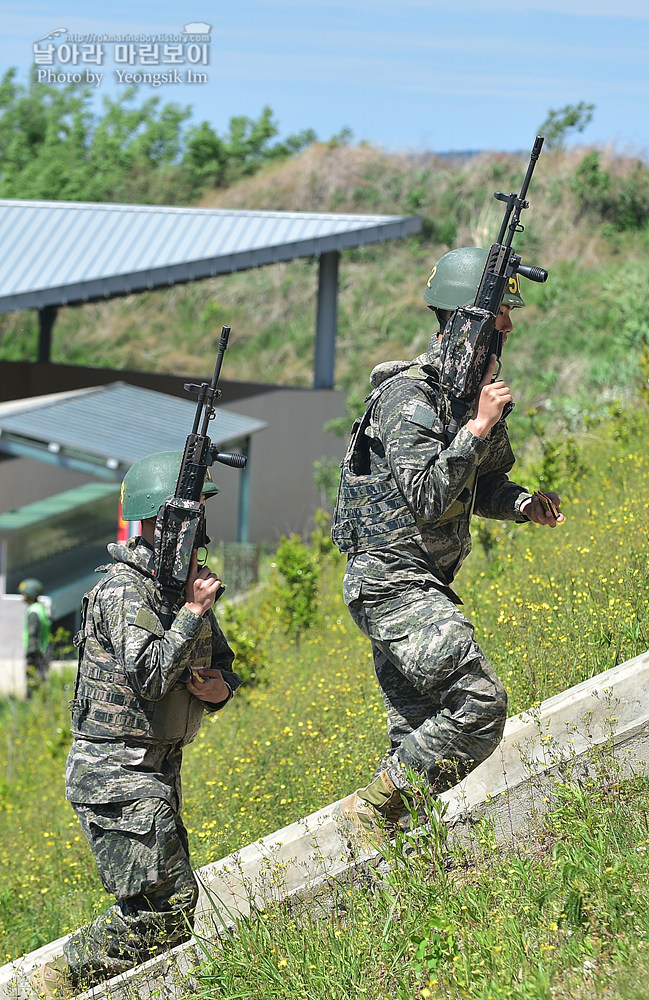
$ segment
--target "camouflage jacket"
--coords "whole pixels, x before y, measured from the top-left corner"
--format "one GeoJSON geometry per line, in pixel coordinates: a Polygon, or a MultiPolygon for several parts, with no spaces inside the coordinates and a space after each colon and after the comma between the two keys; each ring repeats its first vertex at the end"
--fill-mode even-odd
{"type": "MultiPolygon", "coordinates": [[[[515,462],[504,419],[498,422],[485,440],[474,436],[464,425],[453,437],[448,430],[451,417],[448,397],[439,380],[439,345],[435,341],[427,353],[411,363],[399,362],[376,366],[370,380],[377,391],[369,397],[371,410],[365,433],[369,481],[390,479],[404,499],[414,521],[407,537],[394,540],[379,548],[350,553],[344,578],[344,597],[348,604],[361,597],[366,601],[394,601],[395,607],[407,602],[409,592],[414,599],[425,587],[436,587],[461,604],[450,585],[471,548],[470,523],[472,512],[483,517],[526,522],[519,508],[530,493],[507,478],[515,462]]],[[[367,529],[372,531],[369,509],[367,529]]]]}
{"type": "Polygon", "coordinates": [[[158,616],[160,601],[151,573],[153,550],[140,538],[107,547],[114,561],[112,566],[99,568],[105,574],[84,601],[79,670],[71,707],[74,741],[66,767],[66,797],[76,803],[101,803],[132,800],[143,796],[164,798],[180,809],[180,766],[183,746],[196,735],[204,709],[213,711],[223,706],[200,702],[184,687],[192,668],[207,666],[218,667],[232,692],[240,685],[240,678],[230,670],[234,656],[211,611],[202,618],[181,606],[168,630],[163,630],[158,616]]]}

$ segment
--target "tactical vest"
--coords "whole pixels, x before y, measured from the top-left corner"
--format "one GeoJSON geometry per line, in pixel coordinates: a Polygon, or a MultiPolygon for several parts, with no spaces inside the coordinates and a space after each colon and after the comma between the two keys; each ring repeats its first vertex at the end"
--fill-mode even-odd
{"type": "MultiPolygon", "coordinates": [[[[439,381],[423,372],[419,365],[404,365],[403,369],[380,384],[368,397],[366,410],[362,417],[354,422],[347,452],[341,464],[341,476],[332,530],[332,540],[342,553],[359,553],[383,548],[404,539],[421,539],[420,520],[415,516],[389,470],[371,473],[369,448],[366,433],[376,404],[383,393],[398,378],[416,378],[422,386],[439,392],[439,381]]],[[[458,499],[453,502],[436,523],[441,524],[472,512],[476,474],[474,473],[458,499]]]]}
{"type": "MultiPolygon", "coordinates": [[[[90,593],[84,596],[82,611],[82,626],[77,639],[79,647],[79,664],[74,699],[70,702],[73,735],[91,739],[136,738],[141,741],[188,744],[194,739],[200,727],[204,710],[203,704],[187,690],[184,683],[179,683],[161,699],[154,701],[139,697],[130,684],[125,670],[104,638],[96,633],[94,609],[107,582],[122,574],[127,574],[139,584],[145,579],[134,569],[122,563],[109,568],[107,574],[90,593]]],[[[192,653],[192,669],[209,668],[212,656],[212,631],[210,617],[206,616],[192,653]]],[[[137,622],[160,638],[164,635],[164,630],[156,614],[150,607],[150,596],[141,585],[142,607],[138,615],[147,621],[137,622]]]]}

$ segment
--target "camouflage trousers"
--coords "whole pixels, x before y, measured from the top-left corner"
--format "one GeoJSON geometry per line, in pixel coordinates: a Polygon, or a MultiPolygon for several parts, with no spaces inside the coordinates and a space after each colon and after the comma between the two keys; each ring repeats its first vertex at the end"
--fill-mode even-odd
{"type": "Polygon", "coordinates": [[[474,627],[445,595],[433,588],[396,607],[394,601],[353,601],[348,608],[357,625],[371,639],[376,675],[387,713],[388,733],[392,747],[376,771],[389,769],[397,785],[403,786],[403,767],[410,767],[425,776],[436,793],[452,786],[492,753],[501,739],[506,718],[507,698],[505,690],[474,638],[474,627]]]}
{"type": "Polygon", "coordinates": [[[136,801],[101,805],[73,805],[92,851],[105,889],[116,897],[116,903],[89,924],[72,934],[64,946],[64,954],[76,986],[86,988],[120,973],[189,938],[198,894],[198,886],[189,861],[187,834],[179,814],[163,799],[145,798],[136,801]]]}

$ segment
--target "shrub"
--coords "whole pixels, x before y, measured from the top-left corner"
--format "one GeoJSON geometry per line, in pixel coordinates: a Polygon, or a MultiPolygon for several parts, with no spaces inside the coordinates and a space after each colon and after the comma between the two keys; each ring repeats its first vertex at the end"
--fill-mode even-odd
{"type": "Polygon", "coordinates": [[[275,582],[276,610],[279,619],[288,635],[298,638],[303,631],[309,628],[315,623],[317,616],[319,569],[317,560],[296,534],[289,537],[283,536],[277,550],[274,564],[281,578],[275,582]]]}
{"type": "Polygon", "coordinates": [[[593,215],[610,224],[614,231],[625,232],[644,228],[649,217],[649,170],[638,161],[625,175],[615,176],[602,168],[600,162],[600,153],[594,149],[586,154],[577,168],[572,184],[572,188],[577,197],[581,213],[593,215]]]}
{"type": "Polygon", "coordinates": [[[267,658],[263,639],[268,632],[262,624],[262,615],[253,616],[249,607],[244,608],[225,601],[219,611],[219,618],[229,644],[235,654],[234,670],[241,676],[245,687],[250,688],[267,682],[264,671],[267,658]]]}

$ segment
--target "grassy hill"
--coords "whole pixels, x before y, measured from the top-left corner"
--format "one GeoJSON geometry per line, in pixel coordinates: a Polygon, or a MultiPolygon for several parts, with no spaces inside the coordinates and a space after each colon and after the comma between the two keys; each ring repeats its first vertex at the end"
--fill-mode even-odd
{"type": "MultiPolygon", "coordinates": [[[[649,637],[647,402],[640,375],[648,333],[647,166],[609,152],[578,151],[542,155],[534,178],[521,253],[550,270],[549,283],[525,291],[528,304],[507,347],[506,366],[518,403],[510,422],[513,434],[534,442],[515,477],[531,486],[553,482],[563,493],[566,523],[554,531],[474,520],[475,551],[458,584],[484,649],[508,688],[512,714],[647,649],[649,637]]],[[[608,997],[638,1000],[646,995],[649,912],[647,779],[625,785],[605,771],[598,788],[562,788],[555,809],[530,842],[496,851],[486,829],[477,845],[445,867],[426,843],[395,865],[394,880],[371,898],[356,890],[322,926],[272,910],[253,918],[205,970],[202,997],[472,997],[476,1000],[608,997]]],[[[207,723],[185,757],[185,817],[196,867],[228,853],[342,796],[367,778],[384,748],[384,711],[374,682],[369,646],[352,625],[340,595],[342,566],[321,533],[311,551],[320,571],[319,605],[312,626],[296,639],[278,621],[277,569],[269,566],[267,585],[225,621],[245,671],[254,679],[228,709],[207,723]]],[[[518,190],[525,158],[486,153],[468,161],[388,156],[368,147],[314,146],[301,155],[202,202],[214,206],[422,213],[426,228],[421,238],[342,255],[338,380],[354,396],[362,395],[368,371],[376,361],[416,354],[426,347],[433,325],[421,297],[430,264],[451,246],[490,242],[498,230],[499,214],[492,190],[518,190]]],[[[55,333],[54,360],[209,374],[216,333],[224,321],[233,326],[228,375],[304,385],[310,382],[316,262],[304,261],[62,312],[55,333]]],[[[71,676],[64,673],[26,704],[0,703],[0,953],[4,962],[72,929],[108,904],[72,810],[64,800],[63,771],[70,740],[68,708],[71,676]]],[[[34,316],[2,317],[2,357],[24,357],[35,350],[34,316]]]]}
{"type": "MultiPolygon", "coordinates": [[[[646,868],[648,783],[643,777],[628,786],[604,769],[597,788],[561,790],[556,809],[531,840],[504,852],[490,846],[489,833],[446,869],[426,844],[410,862],[397,859],[393,889],[367,899],[359,889],[324,926],[315,927],[271,910],[254,919],[207,971],[204,997],[314,996],[519,998],[525,1000],[577,997],[642,998],[649,962],[643,952],[649,935],[649,879],[646,868]],[[634,969],[642,986],[627,985],[634,969]]],[[[250,682],[229,708],[207,723],[185,756],[185,817],[196,867],[225,855],[347,793],[370,775],[386,744],[384,712],[373,675],[369,644],[353,625],[341,599],[342,560],[329,549],[322,529],[309,550],[319,570],[319,600],[310,626],[297,637],[286,631],[276,610],[288,601],[275,567],[268,565],[264,586],[245,606],[225,611],[224,624],[250,682]]],[[[599,423],[579,439],[578,451],[560,455],[566,523],[554,530],[474,520],[475,553],[461,573],[459,589],[482,646],[507,687],[512,714],[645,650],[649,643],[648,501],[649,491],[649,413],[643,396],[632,414],[599,423]]],[[[64,673],[26,704],[0,703],[0,956],[6,961],[74,928],[107,905],[89,850],[64,795],[64,764],[70,743],[68,703],[72,676],[64,673]]]]}
{"type": "MultiPolygon", "coordinates": [[[[576,149],[569,152],[543,152],[528,192],[532,207],[522,215],[526,228],[515,244],[525,262],[541,264],[551,272],[546,285],[523,282],[527,308],[515,315],[516,331],[506,348],[505,371],[519,403],[519,413],[529,408],[563,413],[569,421],[616,400],[626,399],[637,377],[638,363],[649,336],[649,306],[645,292],[649,275],[649,170],[644,163],[606,150],[576,149]]],[[[365,395],[368,372],[375,363],[389,358],[413,356],[425,349],[435,326],[421,296],[431,264],[445,251],[460,245],[487,245],[496,237],[503,213],[492,192],[519,190],[527,161],[524,155],[484,153],[471,158],[389,155],[371,147],[320,143],[227,189],[214,191],[199,202],[205,207],[412,214],[423,215],[423,233],[408,240],[343,252],[340,273],[339,334],[337,349],[337,385],[348,390],[353,401],[365,395]]],[[[317,261],[302,260],[59,312],[51,357],[54,361],[183,373],[209,373],[216,338],[222,322],[234,328],[227,365],[229,377],[309,386],[312,376],[317,261]]],[[[37,336],[34,312],[0,317],[0,359],[35,358],[37,336]]]]}

